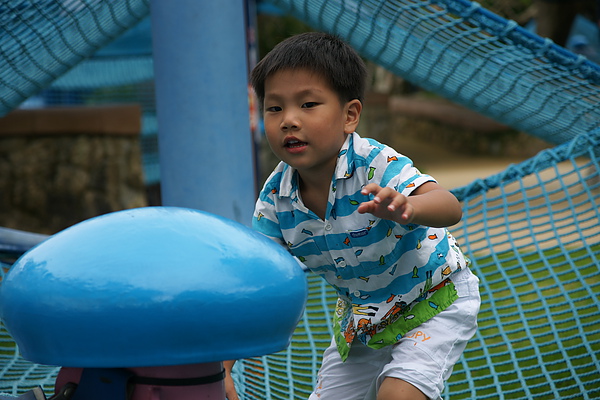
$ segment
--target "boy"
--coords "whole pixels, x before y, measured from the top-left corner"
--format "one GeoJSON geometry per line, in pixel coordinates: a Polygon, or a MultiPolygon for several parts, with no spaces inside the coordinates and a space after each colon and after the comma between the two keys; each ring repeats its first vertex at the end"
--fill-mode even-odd
{"type": "Polygon", "coordinates": [[[289,248],[290,252],[338,291],[332,344],[324,354],[317,387],[309,398],[327,400],[372,399],[387,400],[439,398],[445,381],[476,329],[476,318],[480,302],[477,278],[468,270],[468,262],[445,227],[458,223],[462,215],[460,204],[452,194],[438,185],[432,177],[420,173],[406,157],[373,140],[361,138],[355,131],[360,119],[366,75],[364,63],[354,50],[337,37],[322,33],[307,33],[288,38],[275,47],[253,70],[251,80],[263,112],[266,136],[272,150],[281,162],[267,180],[257,202],[253,222],[255,229],[289,248]]]}

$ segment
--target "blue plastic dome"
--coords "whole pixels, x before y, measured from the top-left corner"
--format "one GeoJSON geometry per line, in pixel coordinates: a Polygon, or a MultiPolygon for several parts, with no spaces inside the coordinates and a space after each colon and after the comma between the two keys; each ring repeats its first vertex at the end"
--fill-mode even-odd
{"type": "Polygon", "coordinates": [[[122,367],[179,365],[245,358],[279,351],[286,347],[303,312],[307,295],[307,285],[304,273],[293,257],[277,244],[239,223],[201,211],[171,207],[148,207],[112,213],[85,221],[56,234],[24,254],[13,266],[0,286],[0,314],[25,358],[36,363],[77,367],[122,367]]]}

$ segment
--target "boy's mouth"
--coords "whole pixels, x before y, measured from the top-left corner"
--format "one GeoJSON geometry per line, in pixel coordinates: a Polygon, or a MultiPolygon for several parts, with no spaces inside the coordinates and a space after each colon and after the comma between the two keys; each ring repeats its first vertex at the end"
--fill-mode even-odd
{"type": "Polygon", "coordinates": [[[295,149],[303,147],[307,145],[307,143],[305,142],[303,142],[294,138],[290,138],[285,141],[284,146],[285,147],[289,149],[295,149]]]}

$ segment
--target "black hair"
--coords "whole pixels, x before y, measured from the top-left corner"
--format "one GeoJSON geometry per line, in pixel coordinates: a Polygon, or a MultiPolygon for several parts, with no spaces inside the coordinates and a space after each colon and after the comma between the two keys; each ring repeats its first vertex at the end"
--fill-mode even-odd
{"type": "Polygon", "coordinates": [[[278,44],[256,65],[251,74],[250,80],[259,100],[259,105],[263,105],[265,94],[265,80],[276,72],[288,69],[305,69],[320,74],[327,80],[342,102],[356,99],[363,101],[367,73],[365,64],[356,51],[340,38],[331,34],[316,32],[309,32],[296,35],[286,39],[278,44]]]}

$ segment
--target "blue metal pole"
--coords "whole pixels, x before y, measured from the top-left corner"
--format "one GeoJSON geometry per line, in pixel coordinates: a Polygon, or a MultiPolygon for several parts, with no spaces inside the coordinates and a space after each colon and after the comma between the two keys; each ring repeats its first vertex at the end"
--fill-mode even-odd
{"type": "Polygon", "coordinates": [[[162,199],[162,205],[199,209],[250,225],[255,198],[255,172],[253,166],[253,148],[249,125],[246,30],[244,0],[207,1],[203,0],[181,0],[174,2],[163,0],[151,0],[151,11],[158,125],[162,199]]]}

